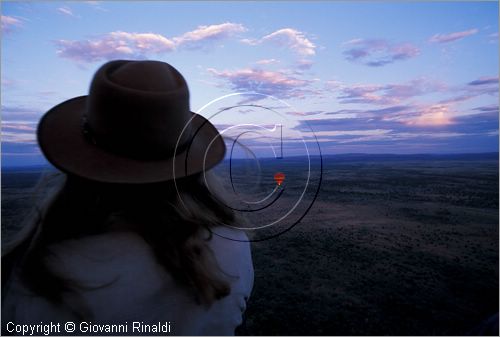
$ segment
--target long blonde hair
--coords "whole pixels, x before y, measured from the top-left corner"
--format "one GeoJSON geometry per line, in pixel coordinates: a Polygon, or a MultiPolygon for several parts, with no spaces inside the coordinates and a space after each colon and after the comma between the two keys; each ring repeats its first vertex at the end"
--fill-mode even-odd
{"type": "MultiPolygon", "coordinates": [[[[232,224],[239,222],[232,210],[221,204],[220,186],[215,189],[220,195],[214,196],[212,187],[209,191],[203,180],[203,173],[176,180],[177,189],[171,182],[137,185],[99,183],[60,173],[43,176],[40,186],[50,187],[25,221],[22,231],[6,248],[1,260],[11,261],[18,255],[22,278],[33,291],[57,303],[65,302],[61,294],[68,291],[76,292],[79,286],[59,275],[55,275],[44,262],[49,254],[49,246],[63,240],[101,233],[107,230],[111,222],[122,221],[134,225],[131,229],[141,236],[151,247],[158,261],[173,277],[181,285],[192,289],[195,299],[202,304],[209,305],[230,293],[228,278],[220,269],[206,239],[199,235],[202,230],[225,223],[232,224]]],[[[211,187],[218,185],[216,176],[208,171],[206,175],[211,187]]]]}

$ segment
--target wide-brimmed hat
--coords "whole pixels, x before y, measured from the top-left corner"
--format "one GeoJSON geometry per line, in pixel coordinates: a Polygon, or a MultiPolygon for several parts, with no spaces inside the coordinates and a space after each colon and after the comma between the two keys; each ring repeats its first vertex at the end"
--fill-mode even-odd
{"type": "Polygon", "coordinates": [[[223,159],[225,152],[225,145],[221,136],[213,125],[201,115],[191,112],[189,105],[189,91],[185,79],[176,69],[167,63],[156,61],[137,61],[115,60],[107,63],[97,70],[92,80],[88,96],[81,96],[66,101],[49,110],[41,119],[38,126],[38,142],[43,153],[54,166],[65,172],[96,181],[115,183],[148,183],[165,181],[198,173],[211,168],[223,159]]]}

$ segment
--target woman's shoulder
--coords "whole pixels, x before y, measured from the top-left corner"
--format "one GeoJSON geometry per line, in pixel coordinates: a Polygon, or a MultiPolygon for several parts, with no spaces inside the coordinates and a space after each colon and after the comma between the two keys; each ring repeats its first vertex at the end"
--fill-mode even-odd
{"type": "Polygon", "coordinates": [[[210,236],[209,247],[213,250],[219,261],[219,263],[223,265],[227,263],[251,264],[251,249],[249,239],[244,231],[234,228],[223,226],[218,226],[210,229],[210,236]]]}
{"type": "Polygon", "coordinates": [[[132,284],[143,289],[143,284],[150,287],[157,286],[164,281],[167,276],[162,273],[162,269],[157,263],[152,249],[141,236],[133,232],[117,231],[62,241],[49,247],[50,253],[46,261],[48,267],[58,274],[89,284],[102,284],[111,283],[119,285],[132,284]]]}
{"type": "MultiPolygon", "coordinates": [[[[126,279],[132,275],[147,275],[151,279],[154,275],[158,275],[157,279],[164,278],[164,268],[159,265],[152,248],[140,235],[132,231],[114,231],[105,233],[68,240],[50,246],[51,253],[47,263],[55,272],[64,275],[70,275],[75,278],[96,282],[102,282],[116,278],[126,279]]],[[[201,235],[208,239],[207,244],[213,252],[221,268],[229,274],[237,274],[246,278],[254,277],[250,244],[245,231],[229,227],[218,226],[210,229],[210,232],[202,232],[201,235]]]]}
{"type": "MultiPolygon", "coordinates": [[[[67,240],[51,245],[50,248],[51,253],[59,258],[87,260],[98,262],[104,258],[108,259],[122,259],[133,257],[137,259],[140,257],[152,257],[154,254],[152,248],[138,233],[131,231],[113,231],[104,233],[67,240]]],[[[210,229],[201,231],[200,235],[207,240],[208,244],[214,251],[223,254],[236,253],[240,252],[245,254],[250,253],[250,245],[249,238],[243,230],[224,226],[218,226],[210,229]]]]}
{"type": "Polygon", "coordinates": [[[248,297],[253,287],[254,275],[251,248],[248,236],[244,231],[234,228],[222,226],[211,228],[211,238],[209,245],[213,251],[219,265],[226,273],[239,276],[239,286],[243,292],[247,293],[246,297],[248,297]]]}
{"type": "Polygon", "coordinates": [[[95,235],[87,236],[75,239],[68,239],[48,246],[52,256],[56,256],[59,261],[64,259],[71,260],[73,263],[77,261],[90,263],[108,262],[111,260],[122,260],[132,258],[137,259],[143,257],[151,256],[152,250],[140,235],[129,231],[115,231],[95,235]]]}
{"type": "Polygon", "coordinates": [[[215,242],[223,242],[227,244],[227,245],[231,245],[235,247],[250,247],[249,239],[246,233],[242,230],[234,227],[224,226],[218,226],[210,228],[212,240],[215,242]]]}

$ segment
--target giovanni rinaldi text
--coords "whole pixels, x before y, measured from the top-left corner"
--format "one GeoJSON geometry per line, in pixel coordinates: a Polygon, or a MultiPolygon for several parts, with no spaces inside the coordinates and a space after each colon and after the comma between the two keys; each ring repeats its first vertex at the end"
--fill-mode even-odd
{"type": "Polygon", "coordinates": [[[91,322],[77,322],[55,323],[51,322],[47,323],[41,322],[37,324],[17,324],[13,322],[8,322],[5,327],[8,332],[18,335],[28,336],[39,335],[48,335],[64,333],[91,333],[95,334],[110,333],[150,333],[167,334],[172,332],[172,326],[171,322],[164,322],[148,323],[135,321],[133,322],[126,322],[123,324],[99,324],[91,322]]]}

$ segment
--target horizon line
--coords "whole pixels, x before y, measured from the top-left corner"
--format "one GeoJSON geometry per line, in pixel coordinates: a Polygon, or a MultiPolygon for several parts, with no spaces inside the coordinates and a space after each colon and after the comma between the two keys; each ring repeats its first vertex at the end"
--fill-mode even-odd
{"type": "MultiPolygon", "coordinates": [[[[450,153],[411,153],[407,154],[395,153],[374,153],[352,152],[348,153],[326,154],[322,154],[321,157],[329,157],[354,156],[358,156],[375,157],[380,156],[403,157],[421,156],[436,157],[440,156],[444,157],[455,156],[467,156],[490,155],[496,155],[498,158],[500,154],[499,151],[490,151],[488,152],[472,152],[450,153]]],[[[15,168],[43,167],[54,166],[49,163],[40,164],[24,165],[6,165],[2,162],[0,169],[1,170],[8,168],[10,169],[15,168]]],[[[291,158],[289,159],[297,158],[306,157],[306,155],[292,155],[281,158],[271,157],[259,157],[259,159],[277,159],[277,160],[291,158]]],[[[243,160],[248,158],[233,158],[233,160],[243,160]]],[[[321,155],[312,155],[309,157],[316,158],[321,155]]],[[[230,158],[225,158],[221,161],[228,161],[230,158]]]]}

